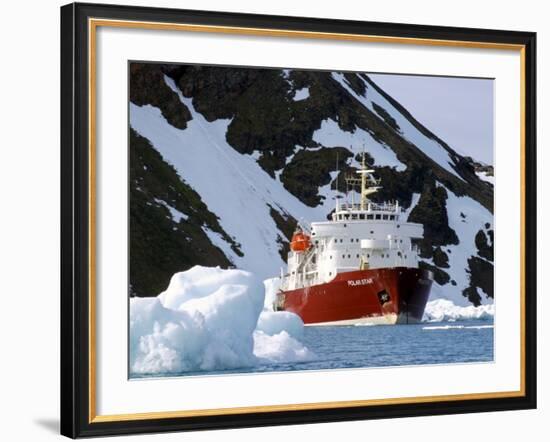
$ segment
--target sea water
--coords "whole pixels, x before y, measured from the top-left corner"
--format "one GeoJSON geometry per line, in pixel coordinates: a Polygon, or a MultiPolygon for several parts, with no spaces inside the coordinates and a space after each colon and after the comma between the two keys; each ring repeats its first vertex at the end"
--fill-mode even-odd
{"type": "MultiPolygon", "coordinates": [[[[492,319],[450,322],[426,322],[414,325],[338,326],[306,326],[301,341],[315,355],[312,359],[305,361],[261,364],[253,367],[225,370],[184,372],[180,374],[171,373],[167,376],[218,375],[237,373],[282,372],[301,370],[321,370],[437,364],[446,364],[491,362],[494,358],[494,327],[492,319]]],[[[160,377],[162,373],[143,374],[132,377],[160,377]]]]}

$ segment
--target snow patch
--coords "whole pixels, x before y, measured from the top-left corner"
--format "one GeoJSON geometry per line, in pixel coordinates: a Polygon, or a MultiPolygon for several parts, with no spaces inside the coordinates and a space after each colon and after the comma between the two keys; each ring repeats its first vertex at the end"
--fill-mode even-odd
{"type": "Polygon", "coordinates": [[[495,183],[495,179],[494,175],[488,175],[488,173],[486,172],[476,172],[476,174],[480,179],[493,185],[493,187],[495,183]]]}
{"type": "Polygon", "coordinates": [[[167,208],[170,213],[172,219],[177,223],[178,223],[182,220],[186,220],[190,217],[189,216],[177,210],[161,199],[156,198],[153,200],[159,204],[167,208]]]}
{"type": "Polygon", "coordinates": [[[314,132],[312,139],[326,147],[347,147],[355,155],[363,152],[364,147],[374,160],[374,165],[381,166],[387,166],[395,168],[398,172],[406,170],[406,165],[399,161],[394,151],[387,146],[378,142],[365,130],[358,128],[353,132],[343,131],[338,125],[338,123],[331,119],[323,120],[320,128],[314,132]]]}
{"type": "Polygon", "coordinates": [[[404,219],[408,220],[411,213],[418,203],[420,199],[421,194],[419,193],[413,193],[411,199],[411,203],[409,207],[404,211],[404,219]]]}
{"type": "Polygon", "coordinates": [[[225,238],[218,232],[212,230],[205,226],[200,227],[207,236],[212,244],[216,247],[220,249],[229,260],[233,263],[237,262],[241,257],[231,248],[231,244],[227,242],[225,238]]]}
{"type": "Polygon", "coordinates": [[[130,298],[130,372],[134,374],[172,374],[196,371],[233,369],[271,363],[308,360],[314,357],[313,353],[299,342],[304,325],[299,318],[277,312],[262,313],[264,302],[264,285],[247,271],[194,266],[191,270],[174,274],[167,289],[155,298],[130,298]]]}
{"type": "Polygon", "coordinates": [[[306,99],[310,97],[309,88],[307,87],[305,87],[298,90],[296,90],[294,95],[293,98],[294,101],[301,101],[306,99]]]}

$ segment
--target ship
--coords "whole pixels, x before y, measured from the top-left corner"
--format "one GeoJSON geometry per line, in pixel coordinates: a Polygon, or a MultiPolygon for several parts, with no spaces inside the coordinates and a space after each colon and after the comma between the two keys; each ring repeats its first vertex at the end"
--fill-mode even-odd
{"type": "Polygon", "coordinates": [[[273,305],[276,311],[288,311],[297,314],[306,325],[329,326],[393,324],[413,324],[421,321],[433,281],[433,275],[431,271],[419,267],[419,252],[415,241],[423,237],[423,225],[407,221],[408,215],[397,202],[378,203],[371,201],[370,196],[381,188],[380,180],[375,178],[374,171],[366,168],[364,155],[360,166],[355,175],[346,178],[348,189],[346,201],[340,202],[338,198],[330,220],[298,226],[292,237],[287,262],[287,273],[281,272],[281,284],[273,305]]]}

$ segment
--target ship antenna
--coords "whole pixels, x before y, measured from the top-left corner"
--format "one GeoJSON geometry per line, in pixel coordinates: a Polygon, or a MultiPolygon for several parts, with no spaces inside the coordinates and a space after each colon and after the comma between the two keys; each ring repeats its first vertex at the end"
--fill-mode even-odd
{"type": "Polygon", "coordinates": [[[365,154],[365,147],[363,144],[363,151],[361,167],[361,195],[360,208],[363,212],[365,210],[366,188],[366,179],[365,154]]]}
{"type": "Polygon", "coordinates": [[[339,184],[339,152],[337,149],[336,154],[336,171],[337,175],[336,178],[335,195],[336,205],[335,209],[337,213],[339,210],[338,194],[339,184]]]}

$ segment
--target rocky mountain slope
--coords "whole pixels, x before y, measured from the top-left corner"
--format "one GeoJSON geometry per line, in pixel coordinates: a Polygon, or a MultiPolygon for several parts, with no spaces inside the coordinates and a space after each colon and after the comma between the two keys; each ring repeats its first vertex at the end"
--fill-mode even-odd
{"type": "Polygon", "coordinates": [[[325,219],[334,208],[335,197],[346,190],[343,177],[358,167],[361,153],[366,150],[369,163],[382,181],[383,189],[372,197],[375,201],[396,200],[408,211],[409,220],[424,224],[425,238],[420,242],[422,266],[434,271],[436,282],[432,296],[448,298],[462,305],[493,302],[493,183],[480,173],[479,164],[469,157],[463,157],[427,129],[365,74],[309,71],[131,63],[130,71],[130,294],[140,296],[153,296],[165,289],[172,274],[197,264],[226,267],[233,266],[253,271],[263,278],[277,276],[284,265],[289,240],[297,221],[307,222],[325,219]],[[340,172],[335,172],[337,160],[340,172]]]}

